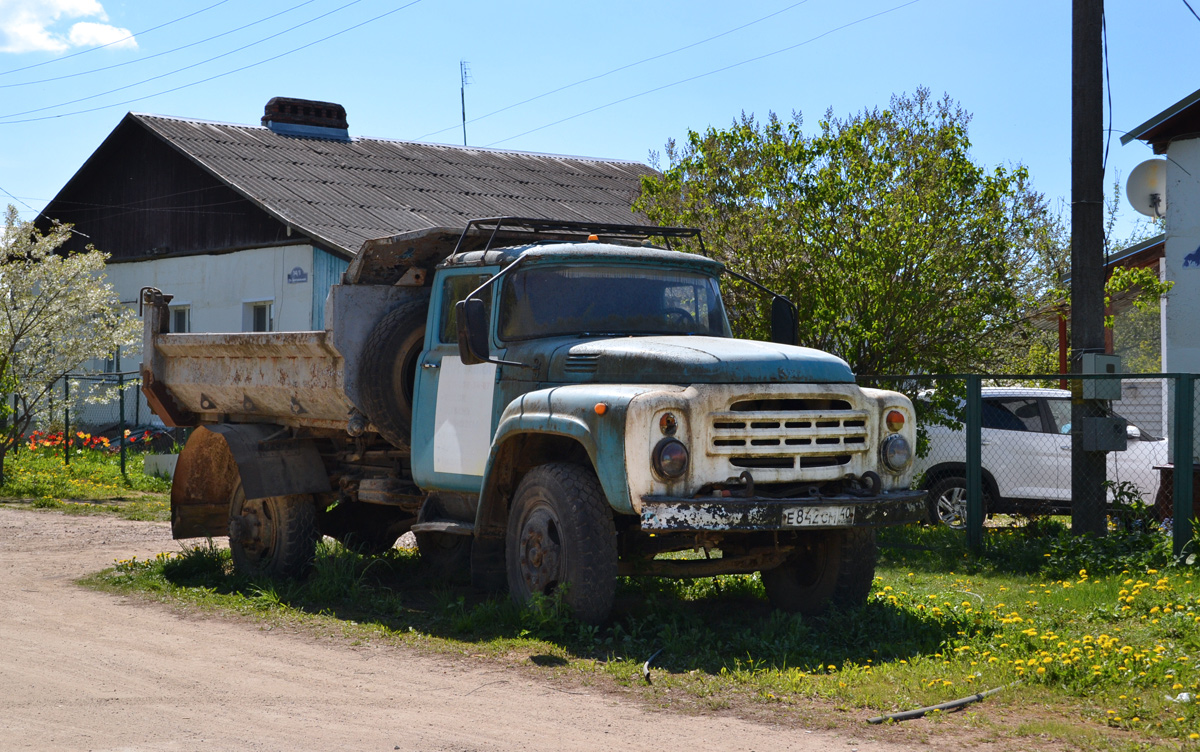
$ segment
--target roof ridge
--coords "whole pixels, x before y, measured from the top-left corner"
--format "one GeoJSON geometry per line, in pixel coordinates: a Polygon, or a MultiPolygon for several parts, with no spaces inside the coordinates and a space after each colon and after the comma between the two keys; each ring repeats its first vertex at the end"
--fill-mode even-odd
{"type": "MultiPolygon", "coordinates": [[[[635,160],[544,152],[495,148],[483,146],[463,146],[452,144],[370,136],[350,136],[350,142],[363,141],[410,144],[461,151],[473,151],[575,160],[579,161],[637,165],[648,166],[641,162],[635,160]]],[[[130,111],[130,115],[140,118],[151,118],[183,122],[270,131],[266,126],[186,117],[137,112],[130,111]]]]}

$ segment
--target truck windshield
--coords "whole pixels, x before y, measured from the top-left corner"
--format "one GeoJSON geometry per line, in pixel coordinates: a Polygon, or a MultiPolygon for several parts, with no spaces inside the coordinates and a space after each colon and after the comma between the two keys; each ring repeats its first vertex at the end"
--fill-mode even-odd
{"type": "Polygon", "coordinates": [[[504,283],[500,308],[500,339],[510,341],[564,335],[649,335],[653,334],[731,336],[716,280],[712,277],[692,272],[633,266],[585,267],[564,266],[516,270],[504,283]]]}

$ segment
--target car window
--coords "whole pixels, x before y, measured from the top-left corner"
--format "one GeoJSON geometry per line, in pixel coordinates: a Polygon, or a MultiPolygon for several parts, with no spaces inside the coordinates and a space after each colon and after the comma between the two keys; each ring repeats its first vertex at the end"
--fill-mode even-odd
{"type": "Polygon", "coordinates": [[[1070,434],[1072,418],[1072,406],[1070,400],[1064,398],[1062,399],[1048,399],[1047,402],[1049,409],[1055,432],[1062,434],[1070,434]]]}
{"type": "Polygon", "coordinates": [[[985,399],[982,403],[982,427],[1002,430],[1036,432],[1044,432],[1039,403],[1036,399],[999,398],[1001,399],[985,399]]]}

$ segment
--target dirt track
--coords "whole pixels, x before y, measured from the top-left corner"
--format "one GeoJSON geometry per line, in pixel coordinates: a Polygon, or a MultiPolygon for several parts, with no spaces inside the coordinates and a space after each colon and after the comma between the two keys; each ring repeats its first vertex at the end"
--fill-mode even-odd
{"type": "Polygon", "coordinates": [[[515,671],[381,646],[352,647],[343,640],[320,640],[309,634],[271,631],[241,620],[185,616],[164,607],[78,588],[73,580],[124,558],[177,550],[165,524],[0,509],[0,749],[116,750],[143,749],[184,750],[560,750],[883,750],[902,748],[719,716],[681,715],[644,709],[597,689],[552,687],[515,671]]]}

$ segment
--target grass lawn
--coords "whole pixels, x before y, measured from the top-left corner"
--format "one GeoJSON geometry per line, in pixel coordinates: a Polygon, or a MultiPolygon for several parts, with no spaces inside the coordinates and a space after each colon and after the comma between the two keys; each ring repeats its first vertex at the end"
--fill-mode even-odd
{"type": "Polygon", "coordinates": [[[47,442],[32,447],[24,445],[7,455],[4,462],[4,481],[0,486],[0,501],[31,508],[56,509],[71,514],[113,514],[136,520],[168,520],[170,516],[169,504],[170,480],[144,475],[142,454],[132,449],[127,451],[126,474],[121,475],[119,455],[109,449],[95,448],[71,448],[70,464],[65,464],[62,446],[47,442]]]}
{"type": "Polygon", "coordinates": [[[882,739],[913,732],[961,737],[965,743],[994,741],[1010,748],[1155,749],[1200,748],[1200,705],[1183,699],[1200,694],[1200,585],[1196,566],[1171,561],[1168,538],[1159,533],[1119,533],[1098,542],[1072,539],[1054,522],[1029,530],[989,528],[981,555],[967,553],[961,535],[945,529],[911,527],[884,532],[875,586],[866,606],[812,620],[770,611],[757,576],[727,576],[691,581],[622,579],[614,621],[602,628],[575,623],[553,599],[519,609],[504,598],[485,599],[462,585],[431,582],[413,551],[394,550],[379,558],[363,558],[335,544],[322,543],[312,575],[303,582],[248,581],[232,573],[228,552],[209,546],[141,561],[125,561],[87,581],[96,588],[144,593],[173,602],[308,625],[321,634],[343,633],[352,641],[382,640],[505,663],[635,695],[654,705],[695,710],[721,709],[785,722],[844,729],[882,739]],[[865,726],[867,717],[940,703],[997,687],[1006,689],[961,713],[937,714],[901,727],[865,726]],[[657,652],[650,685],[642,677],[642,664],[657,652]]]}

